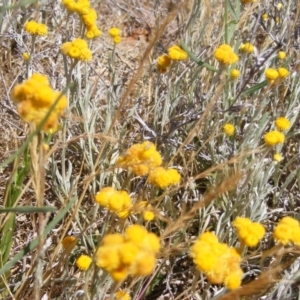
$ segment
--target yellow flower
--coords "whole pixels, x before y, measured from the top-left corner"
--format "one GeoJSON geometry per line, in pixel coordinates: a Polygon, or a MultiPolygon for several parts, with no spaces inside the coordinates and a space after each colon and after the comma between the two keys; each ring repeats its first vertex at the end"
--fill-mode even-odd
{"type": "Polygon", "coordinates": [[[108,187],[101,189],[95,196],[95,200],[99,205],[107,207],[110,210],[116,212],[119,216],[123,218],[127,216],[129,213],[129,208],[132,206],[130,197],[126,191],[118,191],[113,188],[109,187],[108,187]]]}
{"type": "Polygon", "coordinates": [[[150,183],[157,186],[162,189],[166,188],[171,185],[173,185],[179,183],[180,179],[180,175],[177,170],[173,169],[169,169],[167,170],[162,167],[158,167],[150,171],[148,179],[149,183],[150,183]]]}
{"type": "Polygon", "coordinates": [[[275,131],[271,131],[265,134],[264,139],[265,143],[269,146],[273,146],[275,145],[284,143],[285,138],[284,134],[276,130],[275,131]]]}
{"type": "Polygon", "coordinates": [[[278,3],[277,6],[277,10],[281,10],[283,6],[283,4],[282,3],[278,3]]]}
{"type": "Polygon", "coordinates": [[[262,17],[263,21],[267,21],[268,19],[268,15],[269,14],[266,13],[262,14],[262,17]]]}
{"type": "Polygon", "coordinates": [[[235,79],[237,79],[240,75],[240,71],[236,69],[232,69],[230,73],[230,78],[234,80],[235,79]]]}
{"type": "Polygon", "coordinates": [[[121,42],[121,37],[119,36],[117,36],[113,38],[114,45],[115,44],[117,44],[121,42]]]}
{"type": "Polygon", "coordinates": [[[235,131],[235,128],[233,124],[227,123],[223,126],[223,130],[225,134],[229,137],[233,135],[235,131]]]}
{"type": "Polygon", "coordinates": [[[171,58],[166,54],[162,54],[164,55],[159,56],[157,60],[157,68],[160,73],[164,73],[168,70],[167,69],[171,64],[171,58]]]}
{"type": "Polygon", "coordinates": [[[76,238],[72,236],[68,236],[64,238],[61,243],[62,243],[63,248],[66,249],[70,249],[70,250],[74,248],[76,244],[76,238]]]}
{"type": "Polygon", "coordinates": [[[89,9],[87,14],[81,15],[81,18],[83,22],[86,26],[90,26],[94,25],[97,19],[97,14],[95,10],[93,9],[89,9]]]}
{"type": "Polygon", "coordinates": [[[124,237],[119,234],[112,234],[105,236],[100,246],[97,250],[95,256],[95,261],[97,266],[104,269],[111,274],[112,278],[116,281],[124,281],[128,275],[137,276],[146,276],[152,273],[156,262],[155,256],[160,248],[160,242],[158,237],[154,234],[149,232],[143,227],[139,225],[130,225],[125,231],[124,237]]]}
{"type": "Polygon", "coordinates": [[[120,29],[113,27],[115,28],[111,28],[109,31],[109,35],[113,38],[120,36],[121,32],[120,33],[120,29]]]}
{"type": "Polygon", "coordinates": [[[254,47],[251,43],[247,43],[243,44],[243,42],[240,46],[240,48],[239,48],[241,52],[242,52],[250,54],[254,52],[254,47]]]}
{"type": "Polygon", "coordinates": [[[128,168],[132,170],[134,174],[140,176],[144,176],[148,174],[151,169],[160,166],[162,163],[162,159],[160,153],[156,149],[154,144],[146,141],[140,144],[135,144],[130,147],[125,155],[118,158],[117,165],[123,168],[128,168]]]}
{"type": "Polygon", "coordinates": [[[229,273],[229,274],[225,279],[224,284],[227,289],[232,290],[236,289],[241,286],[241,281],[243,274],[242,270],[237,270],[237,271],[229,273]]]}
{"type": "Polygon", "coordinates": [[[239,59],[237,55],[235,54],[233,50],[230,46],[226,44],[222,44],[216,49],[214,55],[217,60],[221,63],[227,65],[229,65],[235,63],[239,59]]]}
{"type": "Polygon", "coordinates": [[[26,52],[25,51],[22,55],[24,60],[27,61],[31,58],[30,57],[28,53],[26,52]]]}
{"type": "Polygon", "coordinates": [[[285,68],[279,68],[278,71],[280,79],[281,78],[285,78],[289,75],[289,71],[285,68]]]}
{"type": "Polygon", "coordinates": [[[15,86],[12,91],[12,98],[17,104],[17,109],[20,115],[24,121],[37,125],[44,119],[48,112],[50,107],[56,102],[56,106],[51,113],[43,127],[43,130],[47,132],[54,131],[59,128],[58,121],[67,105],[67,100],[65,96],[57,97],[61,94],[53,90],[50,86],[47,77],[40,74],[33,74],[30,78],[23,83],[15,86]]]}
{"type": "Polygon", "coordinates": [[[232,224],[236,228],[238,235],[240,241],[246,245],[250,247],[255,247],[263,237],[265,234],[265,228],[260,223],[254,222],[247,218],[237,217],[232,224]]]}
{"type": "Polygon", "coordinates": [[[279,76],[279,74],[277,70],[272,68],[267,68],[269,69],[265,70],[265,75],[266,79],[270,82],[272,82],[278,78],[279,76]]]}
{"type": "Polygon", "coordinates": [[[47,26],[45,24],[39,23],[36,22],[32,20],[32,21],[27,22],[25,25],[25,31],[26,31],[32,35],[37,35],[42,36],[47,34],[48,32],[47,26]]]}
{"type": "Polygon", "coordinates": [[[154,211],[149,210],[145,210],[143,214],[143,219],[146,221],[152,221],[155,217],[154,213],[152,212],[154,211]]]}
{"type": "Polygon", "coordinates": [[[177,61],[184,60],[188,58],[188,54],[178,46],[174,45],[168,49],[168,54],[171,59],[177,61]]]}
{"type": "Polygon", "coordinates": [[[286,52],[282,51],[279,51],[277,55],[278,59],[283,60],[286,58],[286,52]]]}
{"type": "Polygon", "coordinates": [[[275,155],[274,153],[273,160],[276,162],[280,162],[283,158],[281,154],[280,153],[276,153],[275,155]]]}
{"type": "Polygon", "coordinates": [[[276,125],[277,130],[282,131],[289,129],[290,125],[290,123],[288,119],[284,117],[281,117],[277,118],[275,122],[275,127],[276,125]]]}
{"type": "Polygon", "coordinates": [[[81,255],[77,258],[76,263],[77,267],[82,270],[85,271],[89,268],[92,262],[92,261],[91,257],[90,257],[86,255],[81,255]]]}
{"type": "Polygon", "coordinates": [[[90,49],[89,49],[86,41],[82,39],[78,38],[71,42],[67,42],[61,45],[61,52],[65,55],[66,55],[74,59],[85,61],[88,61],[92,59],[92,53],[90,49]]]}
{"type": "Polygon", "coordinates": [[[129,294],[124,291],[120,291],[116,293],[115,296],[116,300],[131,300],[131,298],[129,294]]]}
{"type": "Polygon", "coordinates": [[[217,237],[213,233],[207,232],[200,235],[194,244],[190,249],[190,256],[192,257],[193,261],[196,266],[200,271],[204,272],[210,282],[215,284],[219,284],[224,283],[225,286],[230,289],[235,289],[240,286],[243,273],[239,265],[241,260],[241,258],[236,249],[232,248],[225,244],[219,242],[217,237]]]}

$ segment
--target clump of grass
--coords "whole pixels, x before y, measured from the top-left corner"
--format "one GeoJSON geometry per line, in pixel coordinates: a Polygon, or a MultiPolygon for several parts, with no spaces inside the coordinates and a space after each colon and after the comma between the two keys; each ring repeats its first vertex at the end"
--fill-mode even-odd
{"type": "Polygon", "coordinates": [[[3,199],[0,222],[1,239],[0,252],[1,298],[21,299],[76,299],[197,299],[297,299],[294,285],[298,280],[299,168],[291,147],[298,146],[299,48],[296,4],[243,1],[185,1],[176,4],[139,2],[138,7],[125,0],[100,2],[65,0],[61,3],[28,1],[4,3],[0,12],[1,43],[5,48],[0,71],[3,100],[3,133],[14,137],[15,141],[2,138],[0,144],[3,154],[1,183],[3,199]],[[33,78],[43,79],[43,84],[33,78]]]}

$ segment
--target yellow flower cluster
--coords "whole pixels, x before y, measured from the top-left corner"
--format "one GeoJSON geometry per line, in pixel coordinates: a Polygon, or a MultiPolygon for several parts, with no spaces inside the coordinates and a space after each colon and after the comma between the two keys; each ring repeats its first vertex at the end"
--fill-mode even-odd
{"type": "Polygon", "coordinates": [[[285,140],[285,137],[283,133],[279,131],[275,130],[273,131],[271,131],[265,134],[264,139],[265,143],[269,146],[274,146],[278,144],[283,144],[285,140]]]}
{"type": "Polygon", "coordinates": [[[118,300],[131,300],[131,298],[129,294],[127,292],[123,291],[118,291],[115,295],[115,299],[118,300]]]}
{"type": "Polygon", "coordinates": [[[145,228],[139,225],[131,225],[126,230],[124,236],[120,234],[109,234],[104,237],[100,246],[97,250],[95,256],[96,265],[101,268],[105,269],[112,277],[116,281],[124,281],[128,275],[137,276],[146,276],[152,273],[156,262],[156,255],[160,249],[160,239],[153,233],[148,232],[145,228]]]}
{"type": "Polygon", "coordinates": [[[109,34],[112,38],[114,43],[117,44],[121,42],[121,36],[120,36],[121,34],[120,29],[113,27],[115,28],[112,28],[109,30],[109,34]]]}
{"type": "Polygon", "coordinates": [[[290,243],[293,243],[298,246],[300,245],[300,228],[299,223],[296,219],[287,216],[281,219],[278,224],[274,229],[273,236],[274,240],[284,245],[286,245],[290,243]]]}
{"type": "Polygon", "coordinates": [[[152,221],[155,217],[155,215],[153,210],[150,204],[149,205],[147,201],[140,201],[135,207],[133,210],[135,213],[143,213],[143,219],[146,221],[152,221]]]}
{"type": "Polygon", "coordinates": [[[84,271],[88,270],[88,269],[90,266],[92,262],[92,258],[86,255],[80,255],[76,260],[76,264],[78,268],[84,271]]]}
{"type": "Polygon", "coordinates": [[[166,169],[162,167],[158,167],[150,171],[148,179],[148,182],[162,189],[166,188],[169,186],[174,185],[180,182],[180,175],[177,170],[173,169],[166,169]]]}
{"type": "Polygon", "coordinates": [[[188,58],[188,54],[178,46],[174,45],[168,49],[168,54],[171,60],[179,61],[184,60],[186,60],[188,58]]]}
{"type": "Polygon", "coordinates": [[[279,68],[278,70],[271,68],[269,68],[265,70],[265,76],[267,80],[271,83],[272,83],[277,79],[282,79],[286,78],[289,74],[289,71],[285,68],[279,68]]]}
{"type": "Polygon", "coordinates": [[[30,55],[26,52],[25,51],[22,55],[24,60],[27,61],[30,59],[30,55]]]}
{"type": "Polygon", "coordinates": [[[237,79],[240,75],[240,71],[237,69],[232,69],[230,73],[230,78],[234,80],[235,79],[237,79]]]}
{"type": "Polygon", "coordinates": [[[47,26],[44,24],[35,22],[33,20],[26,23],[24,29],[25,27],[25,32],[26,30],[29,34],[34,35],[42,36],[47,35],[48,31],[47,26]]]}
{"type": "Polygon", "coordinates": [[[290,123],[288,119],[284,117],[280,117],[275,120],[275,125],[277,129],[277,130],[281,131],[285,131],[285,130],[289,129],[290,125],[290,123]]]}
{"type": "Polygon", "coordinates": [[[254,46],[250,43],[243,43],[239,46],[241,47],[239,48],[241,52],[250,54],[254,52],[254,46]]]}
{"type": "Polygon", "coordinates": [[[97,18],[97,14],[95,10],[90,7],[90,1],[88,0],[62,0],[63,5],[71,12],[74,12],[78,14],[86,28],[86,37],[90,39],[92,39],[100,36],[101,32],[98,28],[96,24],[97,18]]]}
{"type": "Polygon", "coordinates": [[[167,69],[171,64],[172,60],[177,61],[185,60],[188,58],[188,54],[182,49],[178,46],[174,45],[168,49],[168,55],[166,54],[164,54],[158,57],[157,62],[157,68],[160,73],[164,73],[168,70],[167,69]]]}
{"type": "Polygon", "coordinates": [[[166,54],[162,54],[164,55],[159,56],[157,60],[157,68],[160,73],[164,73],[166,72],[168,67],[171,65],[171,61],[172,61],[170,57],[166,54]]]}
{"type": "Polygon", "coordinates": [[[144,176],[148,174],[152,168],[159,167],[162,163],[162,159],[160,153],[156,149],[155,145],[150,142],[146,141],[140,144],[135,144],[130,147],[127,151],[125,155],[118,158],[117,165],[123,168],[127,168],[131,169],[134,174],[140,176],[144,176]]]}
{"type": "Polygon", "coordinates": [[[279,51],[277,55],[278,59],[283,60],[286,58],[286,52],[282,51],[279,51]]]}
{"type": "Polygon", "coordinates": [[[226,244],[219,242],[217,237],[213,233],[209,232],[205,232],[199,236],[195,243],[190,250],[190,256],[192,257],[195,264],[199,270],[205,273],[209,281],[214,284],[219,284],[224,283],[225,287],[232,290],[237,288],[241,285],[241,281],[243,274],[239,264],[241,260],[241,258],[235,248],[231,248],[226,244]]]}
{"type": "Polygon", "coordinates": [[[106,187],[102,189],[95,195],[95,201],[100,205],[105,207],[114,212],[120,217],[127,217],[129,212],[129,210],[132,205],[130,197],[127,192],[122,190],[118,191],[111,187],[106,187]]]}
{"type": "Polygon", "coordinates": [[[46,76],[39,74],[34,74],[28,80],[21,84],[16,85],[12,91],[12,98],[17,105],[18,112],[24,121],[37,125],[45,118],[49,110],[54,103],[58,100],[55,107],[50,114],[43,127],[43,130],[50,133],[58,130],[58,121],[67,106],[67,101],[66,97],[59,92],[52,89],[46,76]]]}
{"type": "Polygon", "coordinates": [[[265,234],[265,228],[261,224],[256,222],[252,222],[249,218],[238,217],[234,220],[233,225],[237,231],[240,242],[250,247],[254,247],[258,245],[259,241],[262,239],[265,234]]]}
{"type": "Polygon", "coordinates": [[[77,38],[71,42],[67,42],[61,45],[61,52],[65,55],[69,56],[69,57],[77,60],[86,61],[90,61],[92,58],[92,54],[90,49],[89,49],[86,41],[82,39],[78,38],[77,38]]]}
{"type": "Polygon", "coordinates": [[[283,158],[281,154],[279,153],[275,153],[273,156],[273,160],[278,163],[279,162],[283,160],[283,158]]]}
{"type": "Polygon", "coordinates": [[[235,131],[235,128],[233,124],[227,123],[223,126],[223,130],[225,134],[229,137],[233,135],[235,131]]]}
{"type": "Polygon", "coordinates": [[[230,45],[224,44],[222,44],[216,49],[214,55],[217,60],[221,63],[225,65],[229,65],[235,63],[239,59],[237,55],[234,52],[230,45]]]}

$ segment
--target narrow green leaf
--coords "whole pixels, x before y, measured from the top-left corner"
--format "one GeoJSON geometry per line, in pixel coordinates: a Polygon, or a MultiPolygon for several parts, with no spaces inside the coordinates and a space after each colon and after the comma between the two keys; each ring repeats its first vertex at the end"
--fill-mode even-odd
{"type": "Polygon", "coordinates": [[[188,53],[189,56],[191,60],[198,64],[199,65],[205,67],[210,70],[215,72],[219,71],[217,69],[210,65],[198,59],[187,47],[184,42],[181,41],[180,44],[183,50],[188,53]]]}
{"type": "MultiPolygon", "coordinates": [[[[36,248],[38,244],[39,240],[39,238],[37,237],[26,246],[17,254],[0,269],[0,276],[7,272],[8,271],[20,260],[27,254],[32,250],[36,248]]],[[[45,229],[44,234],[45,237],[63,218],[69,211],[70,209],[76,201],[78,197],[73,197],[75,198],[71,198],[69,202],[67,203],[65,208],[61,210],[55,218],[49,223],[45,229]]]]}
{"type": "Polygon", "coordinates": [[[266,86],[267,86],[268,82],[267,80],[264,81],[259,83],[248,89],[241,94],[241,96],[245,96],[249,94],[254,93],[254,92],[259,90],[266,86]]]}
{"type": "Polygon", "coordinates": [[[236,22],[239,20],[239,19],[230,1],[231,0],[226,0],[227,7],[228,7],[230,11],[236,22]]]}
{"type": "Polygon", "coordinates": [[[41,207],[25,206],[17,206],[19,207],[9,208],[0,208],[0,213],[12,212],[15,213],[29,213],[46,212],[53,212],[57,210],[57,208],[56,207],[48,206],[41,207]]]}

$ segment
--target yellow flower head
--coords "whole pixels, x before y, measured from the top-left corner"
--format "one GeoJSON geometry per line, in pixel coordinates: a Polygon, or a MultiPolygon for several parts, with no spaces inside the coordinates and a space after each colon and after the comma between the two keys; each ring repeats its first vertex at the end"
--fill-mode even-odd
{"type": "Polygon", "coordinates": [[[168,49],[168,54],[171,59],[177,61],[186,60],[188,58],[188,54],[178,46],[174,45],[168,49]]]}
{"type": "Polygon", "coordinates": [[[113,38],[117,37],[121,35],[121,33],[120,29],[119,29],[115,27],[113,29],[112,27],[109,31],[109,35],[113,38]]]}
{"type": "Polygon", "coordinates": [[[90,49],[89,49],[86,41],[82,39],[78,38],[71,42],[67,42],[63,44],[62,43],[61,49],[62,53],[74,59],[84,61],[90,61],[92,58],[92,53],[90,49]]]}
{"type": "Polygon", "coordinates": [[[273,159],[275,162],[279,162],[283,160],[283,158],[281,154],[279,153],[275,153],[273,157],[273,159]]]}
{"type": "Polygon", "coordinates": [[[109,187],[108,187],[101,189],[95,196],[95,200],[99,205],[107,207],[110,210],[115,212],[120,215],[120,217],[124,218],[128,213],[129,215],[129,209],[132,205],[130,197],[126,191],[118,191],[113,188],[109,187]]]}
{"type": "Polygon", "coordinates": [[[265,72],[265,76],[266,78],[269,82],[273,82],[275,80],[279,77],[279,74],[277,70],[272,68],[268,68],[265,72]]]}
{"type": "Polygon", "coordinates": [[[235,131],[235,128],[233,124],[227,123],[223,126],[223,130],[225,134],[229,137],[233,135],[235,131]]]}
{"type": "Polygon", "coordinates": [[[239,237],[239,240],[246,245],[250,247],[255,247],[263,237],[265,234],[265,229],[260,223],[254,222],[247,218],[238,217],[234,220],[233,225],[236,229],[239,237]]]}
{"type": "Polygon", "coordinates": [[[33,20],[26,23],[24,29],[25,27],[25,32],[26,30],[29,34],[34,35],[42,36],[47,35],[48,31],[47,26],[44,24],[35,22],[33,20]]]}
{"type": "Polygon", "coordinates": [[[265,143],[269,146],[275,146],[275,145],[284,143],[285,139],[285,138],[284,134],[276,130],[272,131],[271,131],[265,134],[264,139],[265,143]]]}
{"type": "Polygon", "coordinates": [[[81,255],[77,258],[76,263],[77,267],[82,270],[85,271],[89,268],[92,262],[92,261],[91,257],[90,257],[86,255],[81,255]]]}
{"type": "Polygon", "coordinates": [[[239,59],[237,55],[235,54],[233,50],[230,46],[226,44],[222,44],[216,49],[214,55],[217,60],[221,63],[227,65],[229,65],[235,63],[239,59]]]}
{"type": "Polygon", "coordinates": [[[217,237],[213,233],[207,232],[200,235],[190,250],[190,254],[196,266],[200,271],[204,272],[208,279],[212,283],[219,284],[224,283],[225,286],[230,289],[235,289],[240,286],[243,273],[239,265],[241,260],[241,258],[237,251],[233,248],[231,248],[227,245],[219,242],[217,237]]]}
{"type": "Polygon", "coordinates": [[[269,17],[267,13],[263,13],[262,15],[262,19],[263,21],[267,21],[269,17]]]}
{"type": "Polygon", "coordinates": [[[65,96],[60,96],[60,93],[53,90],[50,86],[47,77],[40,74],[33,74],[30,78],[23,83],[15,86],[12,91],[12,98],[17,104],[17,109],[20,115],[24,121],[37,125],[40,124],[47,114],[51,106],[56,102],[56,107],[52,111],[45,124],[44,125],[43,130],[47,132],[54,130],[59,127],[58,125],[58,121],[67,105],[67,100],[65,96]]]}
{"type": "Polygon", "coordinates": [[[116,293],[115,296],[116,300],[131,300],[131,298],[129,294],[127,292],[123,291],[120,291],[116,293]]]}
{"type": "Polygon", "coordinates": [[[160,73],[164,73],[168,70],[167,69],[171,64],[171,58],[166,54],[162,54],[164,55],[159,56],[157,60],[157,68],[160,73]]]}
{"type": "Polygon", "coordinates": [[[162,163],[162,159],[160,153],[156,149],[154,144],[146,141],[140,144],[135,144],[130,147],[127,151],[126,155],[119,157],[117,163],[120,167],[124,168],[128,168],[132,170],[134,174],[140,176],[144,176],[148,174],[151,169],[160,166],[162,163]]]}
{"type": "Polygon", "coordinates": [[[282,51],[279,51],[277,55],[278,59],[283,60],[286,58],[286,52],[282,51]]]}
{"type": "Polygon", "coordinates": [[[62,243],[63,248],[66,249],[70,249],[70,250],[74,248],[76,244],[76,238],[72,236],[68,236],[64,238],[61,243],[62,243]]]}
{"type": "Polygon", "coordinates": [[[25,51],[22,55],[24,60],[27,61],[31,58],[30,57],[28,53],[26,52],[25,51]]]}
{"type": "Polygon", "coordinates": [[[154,220],[155,216],[153,212],[154,211],[149,210],[145,210],[143,213],[143,219],[146,221],[150,221],[154,220]]]}
{"type": "Polygon", "coordinates": [[[139,225],[130,225],[125,231],[124,237],[119,234],[111,234],[106,236],[103,240],[100,247],[97,250],[95,256],[95,261],[97,266],[104,269],[111,274],[112,278],[116,281],[124,281],[128,275],[137,276],[146,276],[152,273],[155,266],[155,256],[160,248],[160,242],[158,237],[154,234],[149,232],[143,227],[139,225]]]}
{"type": "Polygon", "coordinates": [[[117,44],[121,42],[121,37],[119,36],[117,36],[113,38],[114,45],[115,44],[117,44]]]}
{"type": "Polygon", "coordinates": [[[290,123],[288,119],[284,117],[280,117],[275,120],[275,125],[277,129],[277,130],[282,131],[289,129],[290,125],[290,123]]]}
{"type": "Polygon", "coordinates": [[[179,183],[180,179],[180,175],[177,170],[173,169],[169,169],[167,170],[162,167],[158,167],[150,171],[148,179],[149,183],[150,183],[157,186],[162,189],[166,188],[169,186],[179,183]]]}
{"type": "Polygon", "coordinates": [[[240,75],[240,71],[236,69],[232,69],[230,73],[230,78],[234,80],[235,79],[237,79],[240,75]]]}
{"type": "Polygon", "coordinates": [[[242,52],[250,54],[254,52],[254,47],[251,43],[247,43],[243,44],[243,42],[240,46],[240,48],[239,48],[241,52],[242,52]]]}
{"type": "Polygon", "coordinates": [[[279,77],[283,79],[284,78],[285,78],[289,75],[289,71],[285,68],[280,68],[278,69],[279,77]]]}

